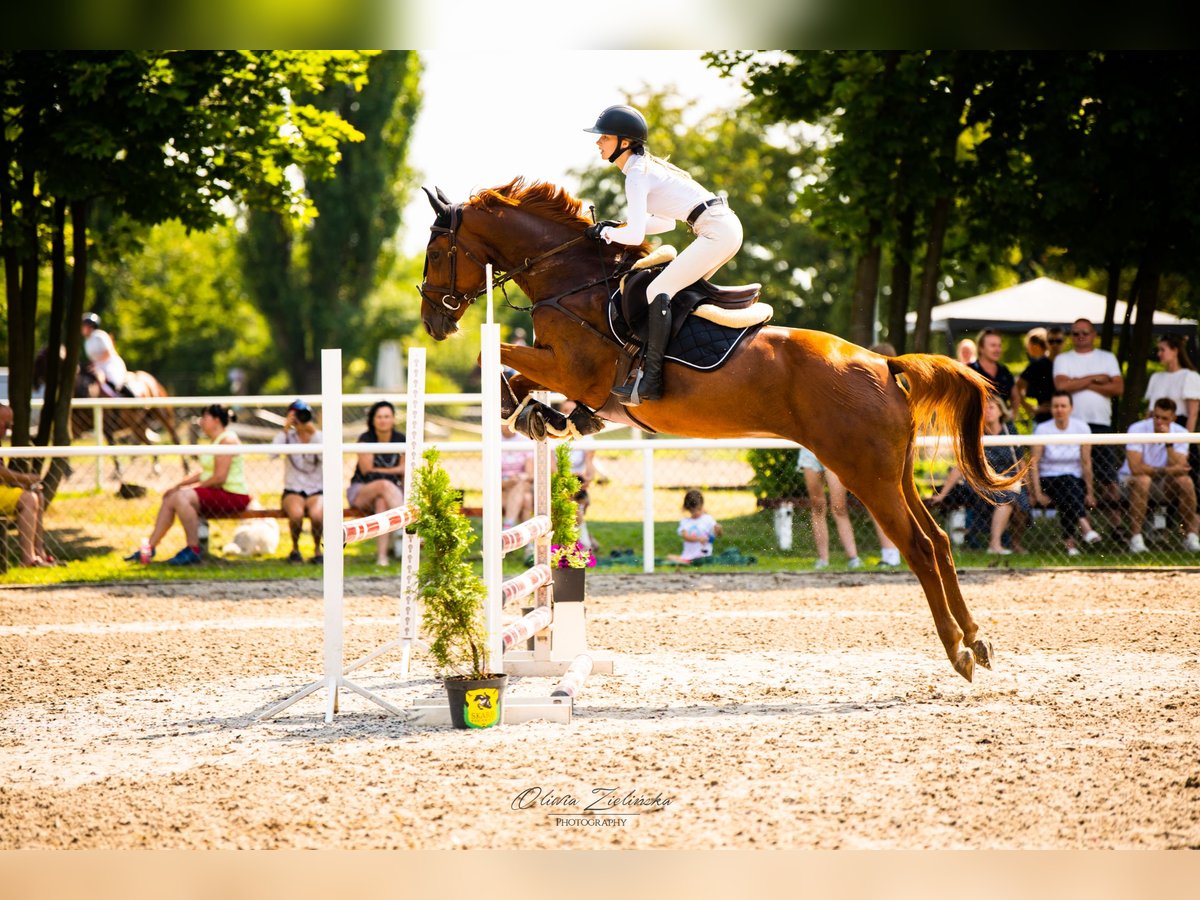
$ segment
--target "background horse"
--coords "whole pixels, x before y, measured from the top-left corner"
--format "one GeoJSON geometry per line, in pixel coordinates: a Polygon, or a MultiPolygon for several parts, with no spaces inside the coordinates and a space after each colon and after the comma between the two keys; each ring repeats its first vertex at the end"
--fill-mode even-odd
{"type": "MultiPolygon", "coordinates": [[[[173,407],[105,409],[101,412],[105,443],[111,445],[122,442],[145,445],[155,442],[152,430],[155,426],[165,429],[171,435],[171,443],[179,444],[176,416],[173,407]]],[[[159,381],[149,372],[130,370],[128,374],[127,385],[138,398],[169,398],[169,394],[159,381]]],[[[103,390],[91,364],[76,369],[73,396],[78,399],[102,399],[107,397],[103,390]]],[[[72,437],[94,430],[96,412],[91,409],[79,409],[72,407],[70,423],[72,437]]],[[[35,391],[44,386],[46,374],[47,349],[43,348],[35,357],[33,387],[35,391]]],[[[118,458],[113,457],[116,477],[123,479],[121,464],[118,458]]],[[[156,473],[161,469],[156,456],[153,464],[156,473]]],[[[183,463],[185,475],[189,467],[185,456],[183,463]]]]}
{"type": "MultiPolygon", "coordinates": [[[[913,474],[918,423],[952,436],[957,464],[970,484],[984,493],[1012,487],[1024,473],[997,475],[982,453],[983,411],[988,385],[980,376],[950,358],[925,354],[885,358],[827,333],[765,326],[737,348],[723,368],[710,374],[667,362],[664,398],[635,407],[636,423],[666,433],[703,438],[760,437],[789,439],[809,447],[869,509],[922,583],[940,640],[955,670],[971,681],[976,663],[991,668],[992,650],[962,597],[948,538],[920,500],[913,474]]],[[[427,249],[421,294],[423,326],[439,341],[458,330],[458,321],[486,287],[484,264],[492,263],[499,284],[511,279],[533,300],[534,346],[501,345],[501,363],[522,373],[509,381],[504,411],[529,435],[590,433],[599,427],[587,409],[577,409],[568,422],[552,410],[527,403],[529,391],[541,388],[558,391],[607,417],[628,421],[626,412],[609,402],[622,345],[608,333],[605,304],[616,279],[650,248],[597,244],[582,236],[588,224],[579,202],[557,186],[520,180],[477,194],[464,204],[451,204],[440,191],[427,193],[436,215],[427,249]]]]}

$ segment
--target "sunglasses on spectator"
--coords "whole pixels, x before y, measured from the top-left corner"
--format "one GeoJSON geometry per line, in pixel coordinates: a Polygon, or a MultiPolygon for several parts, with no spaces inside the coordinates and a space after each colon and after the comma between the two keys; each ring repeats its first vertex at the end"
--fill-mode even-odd
{"type": "Polygon", "coordinates": [[[1055,344],[1055,345],[1064,343],[1064,338],[1048,338],[1047,341],[1050,344],[1055,344]]]}
{"type": "Polygon", "coordinates": [[[1084,337],[1092,335],[1094,333],[1091,331],[1077,331],[1073,330],[1071,333],[1072,336],[1079,336],[1084,337]]]}

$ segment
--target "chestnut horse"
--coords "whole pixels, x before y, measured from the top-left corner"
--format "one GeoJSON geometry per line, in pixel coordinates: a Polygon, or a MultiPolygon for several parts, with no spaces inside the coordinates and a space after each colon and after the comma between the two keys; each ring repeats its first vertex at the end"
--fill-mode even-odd
{"type": "MultiPolygon", "coordinates": [[[[1022,473],[999,475],[988,466],[981,443],[986,381],[955,360],[926,353],[887,358],[826,333],[766,325],[739,346],[721,369],[706,373],[667,362],[663,398],[637,406],[633,412],[641,423],[656,431],[701,438],[767,437],[789,439],[810,448],[868,508],[922,583],[940,639],[955,670],[971,681],[976,662],[990,669],[993,653],[962,597],[948,538],[922,503],[913,477],[917,426],[952,435],[957,464],[971,486],[986,493],[1014,486],[1022,473]]],[[[436,215],[426,254],[424,280],[421,286],[423,325],[439,342],[455,332],[470,303],[487,289],[484,265],[491,262],[499,285],[512,279],[532,301],[534,346],[501,345],[501,363],[521,373],[509,381],[505,412],[530,436],[558,433],[585,434],[598,429],[590,410],[623,421],[621,408],[612,409],[609,397],[622,348],[608,333],[605,306],[611,285],[650,248],[598,244],[582,236],[587,224],[579,202],[557,186],[518,180],[480,193],[461,205],[426,190],[436,215]],[[556,390],[582,405],[567,423],[554,411],[525,402],[534,389],[556,390]]]]}

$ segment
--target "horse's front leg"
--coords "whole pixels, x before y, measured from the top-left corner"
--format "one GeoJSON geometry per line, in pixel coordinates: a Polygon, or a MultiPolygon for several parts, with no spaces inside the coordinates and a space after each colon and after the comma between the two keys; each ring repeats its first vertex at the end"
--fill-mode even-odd
{"type": "Polygon", "coordinates": [[[518,373],[510,378],[501,375],[501,414],[511,428],[536,440],[542,440],[549,436],[574,438],[581,437],[601,431],[604,426],[603,421],[594,416],[589,408],[577,401],[571,413],[567,415],[529,396],[532,392],[547,388],[518,373]]]}

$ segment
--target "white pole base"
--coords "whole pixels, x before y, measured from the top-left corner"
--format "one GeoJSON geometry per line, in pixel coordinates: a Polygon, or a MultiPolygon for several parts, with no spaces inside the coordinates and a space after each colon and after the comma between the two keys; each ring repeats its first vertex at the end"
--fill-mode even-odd
{"type": "MultiPolygon", "coordinates": [[[[504,654],[503,669],[506,674],[517,676],[531,676],[552,677],[564,675],[577,658],[578,652],[564,653],[552,653],[549,659],[535,659],[535,651],[522,651],[511,650],[504,654]]],[[[611,654],[587,650],[583,651],[592,658],[593,663],[592,674],[615,675],[615,660],[611,654]]]]}
{"type": "MultiPolygon", "coordinates": [[[[506,695],[503,700],[502,724],[509,725],[537,721],[546,721],[554,723],[569,724],[572,718],[572,703],[570,697],[510,697],[506,695]]],[[[448,700],[441,699],[415,702],[408,712],[413,723],[421,725],[446,726],[452,725],[448,700]]]]}

